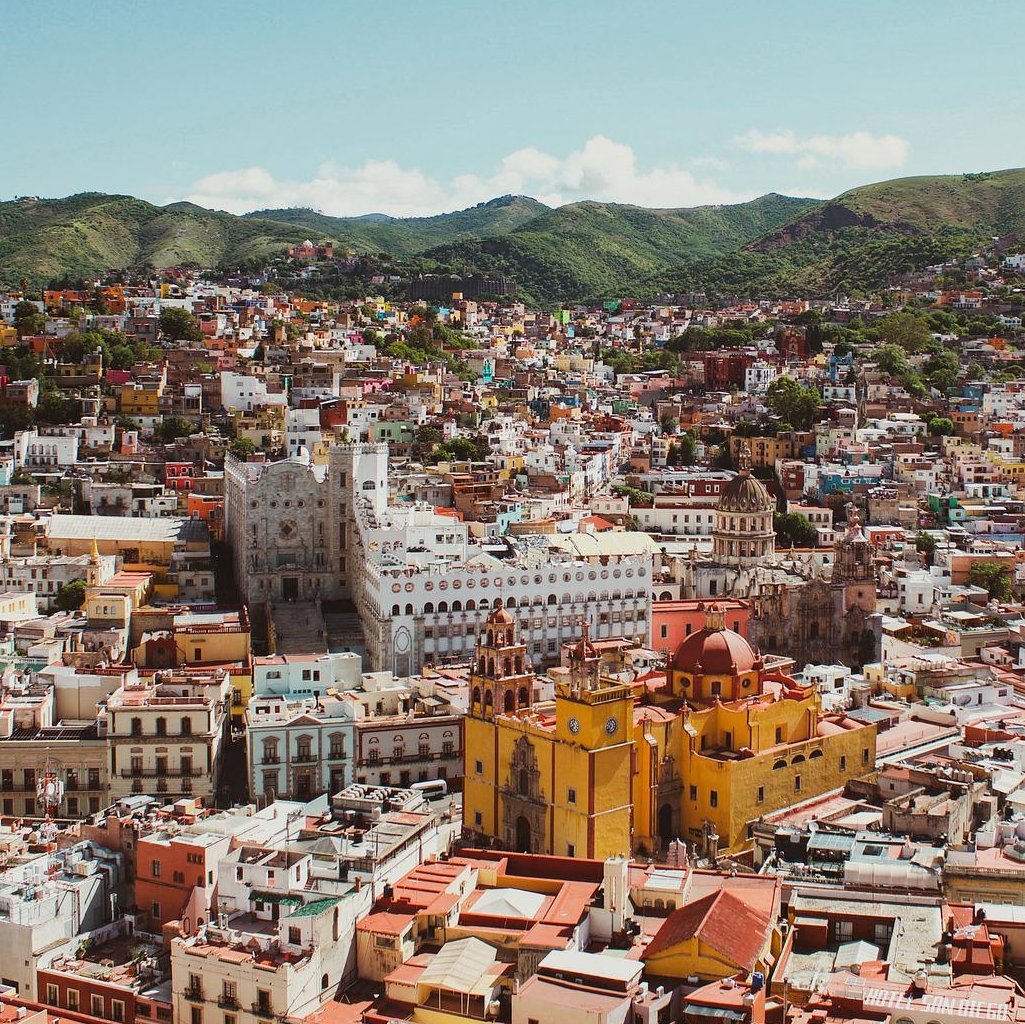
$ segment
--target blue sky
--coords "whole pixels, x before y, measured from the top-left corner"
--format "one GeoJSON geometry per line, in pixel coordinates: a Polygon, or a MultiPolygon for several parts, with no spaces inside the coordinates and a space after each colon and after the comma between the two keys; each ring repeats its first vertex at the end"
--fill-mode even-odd
{"type": "Polygon", "coordinates": [[[463,207],[506,192],[524,192],[554,204],[586,197],[661,207],[737,201],[770,191],[827,197],[861,183],[911,174],[951,173],[1025,165],[1025,81],[1019,71],[1025,7],[1019,0],[972,4],[950,0],[760,0],[693,4],[690,0],[276,0],[173,0],[6,0],[0,7],[0,81],[7,104],[0,158],[0,199],[22,194],[53,196],[88,190],[129,193],[160,203],[184,198],[231,211],[305,204],[333,214],[425,214],[463,207]]]}

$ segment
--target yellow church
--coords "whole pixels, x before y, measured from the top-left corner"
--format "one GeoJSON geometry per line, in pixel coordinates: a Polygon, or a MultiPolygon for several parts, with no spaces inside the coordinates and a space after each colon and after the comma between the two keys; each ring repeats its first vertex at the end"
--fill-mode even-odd
{"type": "Polygon", "coordinates": [[[554,701],[534,701],[534,679],[514,620],[503,608],[491,613],[476,648],[470,681],[470,706],[465,727],[463,822],[465,832],[477,840],[520,851],[601,859],[631,853],[663,855],[675,839],[685,839],[705,854],[739,852],[749,844],[749,824],[764,815],[843,786],[845,780],[870,772],[875,762],[876,730],[841,713],[823,713],[819,691],[767,667],[743,636],[725,627],[723,611],[714,603],[707,606],[705,627],[686,638],[672,657],[662,686],[635,685],[602,671],[602,659],[585,631],[571,652],[568,670],[556,674],[554,701]]]}

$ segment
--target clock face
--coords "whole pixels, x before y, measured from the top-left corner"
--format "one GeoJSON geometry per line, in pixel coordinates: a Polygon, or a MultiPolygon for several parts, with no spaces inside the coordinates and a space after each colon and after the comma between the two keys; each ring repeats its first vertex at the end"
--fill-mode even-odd
{"type": "Polygon", "coordinates": [[[614,716],[607,719],[605,726],[605,731],[609,736],[615,735],[618,730],[618,721],[614,716]]]}
{"type": "Polygon", "coordinates": [[[578,734],[580,729],[580,724],[577,718],[570,718],[568,722],[568,727],[571,733],[574,735],[578,734]]]}

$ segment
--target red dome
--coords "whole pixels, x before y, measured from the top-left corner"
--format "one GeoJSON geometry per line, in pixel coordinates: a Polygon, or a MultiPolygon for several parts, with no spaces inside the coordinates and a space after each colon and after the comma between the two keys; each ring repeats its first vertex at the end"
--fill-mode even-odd
{"type": "Polygon", "coordinates": [[[491,613],[487,620],[487,624],[500,625],[511,625],[516,622],[511,615],[503,608],[499,608],[491,613]]]}
{"type": "Polygon", "coordinates": [[[745,638],[732,630],[705,628],[686,638],[677,649],[671,663],[672,670],[694,675],[738,675],[752,671],[755,667],[757,656],[745,638]]]}

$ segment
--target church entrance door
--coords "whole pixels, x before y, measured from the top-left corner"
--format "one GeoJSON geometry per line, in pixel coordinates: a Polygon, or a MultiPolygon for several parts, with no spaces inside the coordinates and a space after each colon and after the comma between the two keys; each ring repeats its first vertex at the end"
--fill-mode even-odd
{"type": "Polygon", "coordinates": [[[525,816],[521,815],[516,819],[516,852],[532,852],[531,833],[531,827],[529,821],[525,816]]]}
{"type": "Polygon", "coordinates": [[[672,807],[668,802],[660,808],[658,815],[658,834],[665,847],[676,837],[673,834],[673,816],[672,807]]]}

